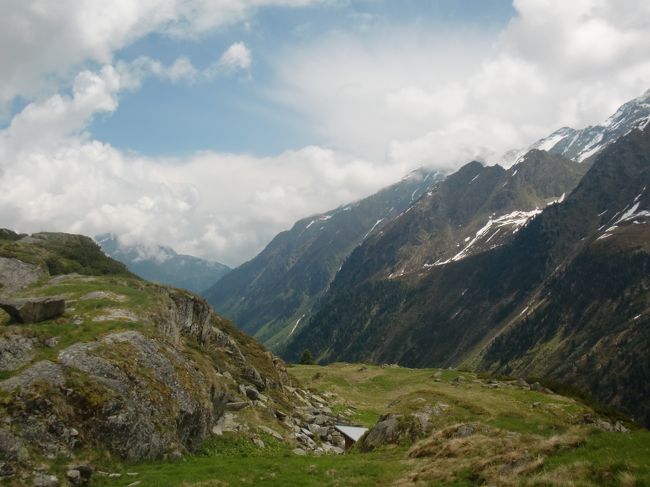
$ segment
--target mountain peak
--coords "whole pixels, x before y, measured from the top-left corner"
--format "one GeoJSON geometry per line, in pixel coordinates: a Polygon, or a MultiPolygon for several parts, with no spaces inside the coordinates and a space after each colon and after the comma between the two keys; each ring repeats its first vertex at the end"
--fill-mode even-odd
{"type": "Polygon", "coordinates": [[[507,166],[516,164],[529,150],[538,149],[561,155],[579,162],[585,161],[611,143],[635,129],[647,126],[650,121],[650,89],[640,96],[629,101],[620,106],[613,115],[601,124],[586,127],[578,130],[570,127],[563,127],[534,143],[526,149],[510,151],[502,156],[501,161],[507,166]]]}

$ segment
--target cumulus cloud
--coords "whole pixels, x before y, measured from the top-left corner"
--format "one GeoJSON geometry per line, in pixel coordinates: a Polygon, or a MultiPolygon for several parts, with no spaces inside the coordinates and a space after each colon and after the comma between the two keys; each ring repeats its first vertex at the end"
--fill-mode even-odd
{"type": "Polygon", "coordinates": [[[223,70],[228,73],[241,70],[248,70],[252,63],[252,59],[251,52],[243,42],[238,42],[231,45],[222,55],[215,68],[218,70],[223,70]]]}
{"type": "Polygon", "coordinates": [[[83,63],[89,61],[101,64],[110,63],[116,51],[152,32],[183,38],[196,38],[209,31],[244,20],[259,7],[274,6],[299,7],[335,0],[233,0],[221,1],[199,0],[113,0],[109,2],[102,0],[67,0],[47,1],[5,0],[0,18],[0,108],[6,112],[9,103],[18,95],[29,98],[51,91],[74,77],[76,69],[83,63]]]}
{"type": "Polygon", "coordinates": [[[252,63],[252,54],[249,48],[242,41],[233,44],[224,51],[220,58],[204,69],[197,69],[188,58],[183,56],[176,58],[172,64],[166,66],[159,61],[146,56],[141,56],[129,62],[118,60],[115,66],[121,77],[121,84],[123,89],[135,90],[139,89],[145,79],[152,76],[173,83],[178,83],[182,82],[193,83],[204,81],[210,81],[223,76],[230,76],[242,71],[248,71],[252,63]]]}
{"type": "Polygon", "coordinates": [[[271,95],[306,117],[325,141],[340,149],[373,159],[437,165],[442,167],[457,166],[474,157],[497,160],[500,154],[514,147],[524,146],[564,125],[582,126],[602,121],[620,104],[640,94],[650,86],[650,3],[643,0],[575,0],[514,0],[517,16],[499,34],[424,28],[420,25],[384,26],[361,33],[336,33],[303,46],[290,48],[275,60],[278,81],[271,95]]]}
{"type": "Polygon", "coordinates": [[[114,110],[121,81],[118,71],[108,65],[97,72],[84,71],[76,77],[71,96],[56,95],[42,101],[31,103],[16,115],[8,128],[0,132],[0,222],[5,226],[23,231],[55,230],[93,235],[110,231],[123,237],[121,241],[145,244],[165,243],[182,252],[215,258],[230,264],[237,264],[261,249],[276,233],[287,228],[297,219],[346,203],[398,179],[408,169],[394,164],[380,168],[366,161],[323,148],[312,146],[266,158],[205,152],[182,159],[151,158],[122,152],[85,134],[83,129],[96,114],[114,110]]]}

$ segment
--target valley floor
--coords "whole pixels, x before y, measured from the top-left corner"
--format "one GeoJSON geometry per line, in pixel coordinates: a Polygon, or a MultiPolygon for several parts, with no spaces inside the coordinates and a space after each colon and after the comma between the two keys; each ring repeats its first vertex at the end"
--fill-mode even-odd
{"type": "Polygon", "coordinates": [[[587,406],[575,400],[543,391],[529,390],[508,379],[495,380],[460,371],[368,366],[356,364],[335,364],[328,366],[296,366],[290,370],[306,387],[320,393],[327,391],[337,396],[333,409],[354,411],[352,420],[371,428],[382,415],[391,413],[403,416],[429,410],[433,432],[413,441],[405,440],[364,453],[355,448],[343,456],[297,456],[291,453],[291,447],[268,436],[263,438],[264,448],[257,447],[246,437],[228,436],[211,439],[197,454],[177,460],[115,466],[110,470],[122,476],[110,478],[96,475],[94,484],[105,486],[177,486],[192,487],[255,485],[284,486],[321,486],[442,485],[629,486],[650,486],[650,432],[626,423],[625,432],[606,431],[617,424],[615,420],[602,419],[587,406]]]}

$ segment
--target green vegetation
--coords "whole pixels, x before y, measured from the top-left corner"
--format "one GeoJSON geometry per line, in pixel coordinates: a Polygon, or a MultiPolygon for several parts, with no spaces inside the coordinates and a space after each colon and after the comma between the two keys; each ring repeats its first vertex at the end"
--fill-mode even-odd
{"type": "Polygon", "coordinates": [[[143,486],[169,487],[181,486],[186,487],[238,486],[255,485],[286,487],[321,486],[365,486],[369,487],[390,485],[409,467],[403,450],[389,450],[371,454],[352,453],[344,456],[326,456],[318,457],[293,455],[287,446],[279,443],[268,436],[260,435],[266,446],[262,449],[254,445],[250,439],[230,437],[213,440],[198,454],[175,461],[155,462],[133,465],[122,465],[120,479],[98,478],[97,486],[123,486],[140,479],[143,486]],[[138,476],[128,476],[127,473],[136,473],[138,476]]]}
{"type": "Polygon", "coordinates": [[[209,440],[196,454],[177,460],[112,466],[123,475],[118,478],[98,478],[97,486],[124,486],[139,479],[142,486],[183,487],[258,485],[281,486],[370,486],[407,485],[454,486],[496,485],[565,486],[650,486],[650,432],[634,428],[628,433],[608,433],[580,422],[581,417],[593,410],[574,399],[517,388],[511,380],[493,388],[494,381],[484,375],[480,379],[473,373],[446,370],[367,366],[358,364],[333,364],[328,366],[294,366],[289,370],[308,388],[332,399],[334,412],[354,411],[354,420],[371,427],[381,415],[390,412],[404,414],[421,410],[423,406],[444,404],[443,412],[433,418],[433,433],[410,445],[389,445],[369,453],[361,453],[354,449],[341,456],[297,456],[291,453],[291,447],[261,433],[265,448],[256,447],[249,436],[232,434],[209,440]],[[477,430],[469,436],[455,436],[458,425],[476,425],[477,430]]]}
{"type": "Polygon", "coordinates": [[[85,275],[114,275],[133,276],[124,265],[106,256],[92,239],[84,236],[59,233],[39,233],[31,236],[29,242],[20,242],[15,234],[7,234],[0,238],[0,257],[16,258],[22,261],[37,265],[48,271],[50,275],[60,275],[74,273],[85,275]]]}

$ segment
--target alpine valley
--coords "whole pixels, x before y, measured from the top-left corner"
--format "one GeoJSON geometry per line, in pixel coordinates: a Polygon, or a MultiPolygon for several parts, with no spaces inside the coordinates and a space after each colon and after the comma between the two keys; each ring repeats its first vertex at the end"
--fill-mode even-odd
{"type": "Polygon", "coordinates": [[[277,236],[256,258],[236,269],[209,290],[206,297],[216,309],[290,361],[297,361],[307,349],[322,363],[343,361],[399,364],[412,367],[460,367],[492,373],[541,378],[579,391],[650,425],[649,361],[650,257],[650,195],[650,91],[623,106],[603,124],[579,130],[564,127],[524,150],[510,152],[503,157],[505,167],[472,161],[450,175],[420,171],[360,202],[297,222],[292,229],[277,236]]]}

